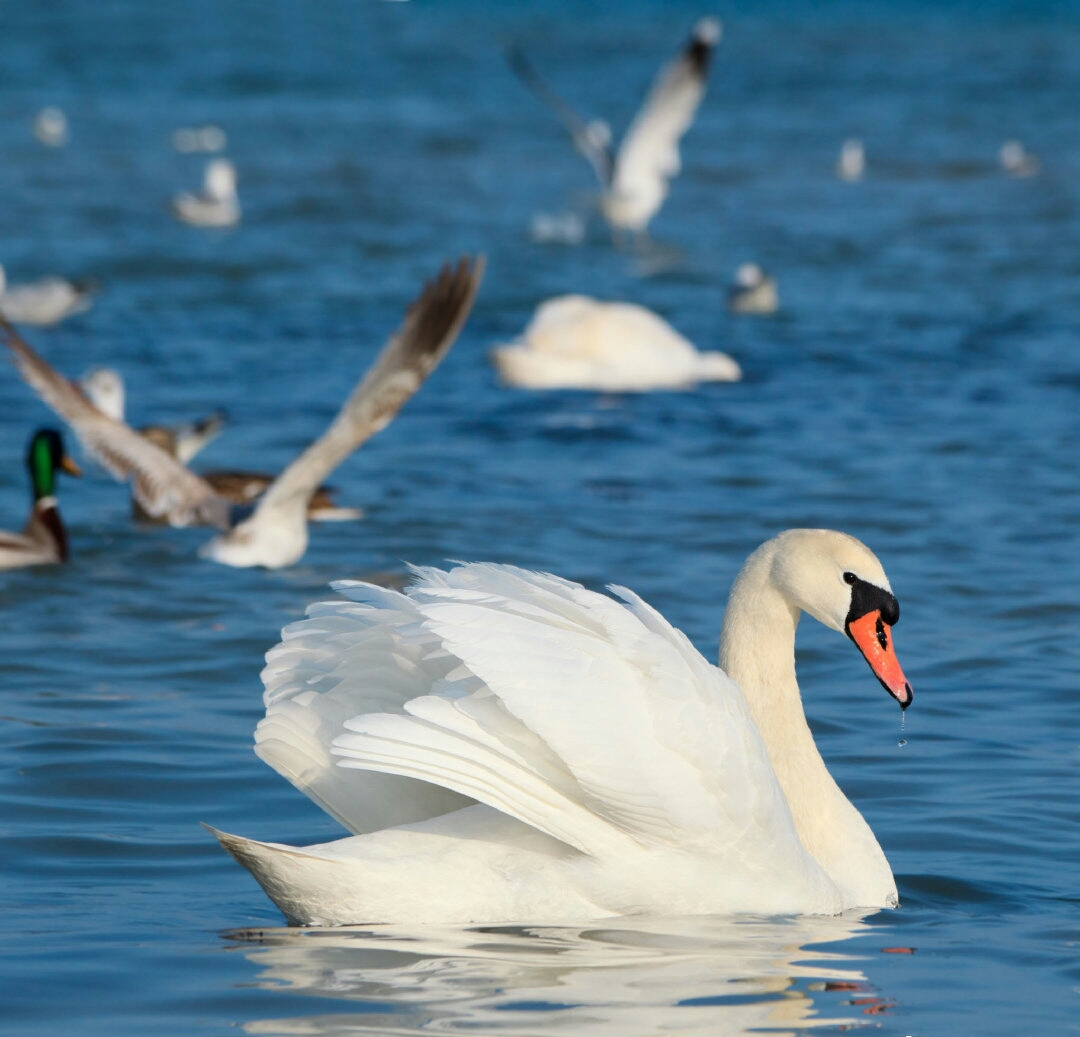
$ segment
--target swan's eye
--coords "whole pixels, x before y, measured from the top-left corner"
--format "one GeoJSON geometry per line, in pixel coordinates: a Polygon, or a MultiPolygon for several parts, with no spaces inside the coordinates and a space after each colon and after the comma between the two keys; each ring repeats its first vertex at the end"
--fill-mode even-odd
{"type": "Polygon", "coordinates": [[[853,572],[848,571],[843,574],[843,578],[846,583],[850,585],[854,585],[857,581],[857,577],[853,572]]]}

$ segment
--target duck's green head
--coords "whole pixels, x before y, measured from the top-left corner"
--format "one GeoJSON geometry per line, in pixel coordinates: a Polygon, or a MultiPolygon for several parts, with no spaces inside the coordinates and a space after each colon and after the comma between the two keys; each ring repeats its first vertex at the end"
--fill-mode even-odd
{"type": "Polygon", "coordinates": [[[72,459],[66,455],[60,433],[56,429],[46,428],[37,430],[31,439],[27,455],[27,466],[29,470],[36,500],[53,495],[56,471],[61,470],[77,476],[82,472],[72,459]]]}

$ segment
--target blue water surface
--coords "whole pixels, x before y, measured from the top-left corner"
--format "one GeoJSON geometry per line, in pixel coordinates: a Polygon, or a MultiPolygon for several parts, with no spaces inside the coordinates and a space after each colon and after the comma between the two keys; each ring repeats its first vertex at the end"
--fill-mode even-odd
{"type": "MultiPolygon", "coordinates": [[[[232,423],[198,463],[278,469],[323,428],[426,277],[461,252],[486,252],[488,273],[473,316],[444,364],[396,421],[335,473],[342,501],[365,508],[365,522],[316,526],[302,563],[281,572],[230,570],[196,558],[206,531],[134,527],[125,490],[98,469],[59,490],[73,550],[70,565],[0,573],[0,913],[0,1029],[16,1035],[470,1033],[546,1034],[799,1033],[869,1026],[886,1035],[1003,1037],[1080,1031],[1080,782],[1080,132],[1080,14],[1074,4],[798,2],[744,4],[456,2],[51,0],[0,5],[0,258],[13,282],[52,272],[95,277],[103,287],[91,311],[27,337],[68,375],[107,363],[124,372],[133,422],[183,420],[226,407],[232,423]],[[197,823],[299,844],[337,837],[341,829],[251,753],[263,652],[339,576],[401,581],[406,564],[484,558],[553,570],[592,586],[625,583],[665,613],[712,659],[726,591],[748,552],[777,530],[801,525],[839,527],[864,539],[882,559],[902,605],[898,652],[916,691],[901,749],[898,713],[846,642],[808,620],[800,629],[798,665],[808,715],[831,771],[876,831],[899,879],[900,910],[840,919],[631,919],[578,928],[490,928],[479,931],[295,930],[197,823]],[[552,117],[507,70],[504,47],[518,42],[573,103],[624,128],[654,73],[705,10],[726,23],[706,100],[683,146],[684,169],[653,226],[650,257],[616,245],[596,218],[578,247],[533,242],[533,216],[590,206],[592,175],[552,117]],[[701,347],[728,350],[746,369],[743,383],[639,396],[518,392],[497,386],[486,352],[521,329],[540,300],[572,290],[649,305],[701,347]],[[243,222],[234,232],[195,230],[170,218],[169,196],[200,182],[204,157],[173,152],[172,131],[209,121],[224,127],[239,174],[243,222]],[[753,258],[777,275],[783,307],[773,319],[730,317],[722,304],[734,267],[753,258]],[[50,150],[31,136],[33,114],[48,103],[66,110],[70,144],[50,150]],[[1014,136],[1042,158],[1039,176],[1006,178],[996,152],[1014,136]],[[844,184],[832,172],[841,141],[853,135],[866,141],[867,178],[844,184]]],[[[52,416],[11,369],[0,372],[0,526],[18,529],[26,512],[25,440],[52,416]]]]}

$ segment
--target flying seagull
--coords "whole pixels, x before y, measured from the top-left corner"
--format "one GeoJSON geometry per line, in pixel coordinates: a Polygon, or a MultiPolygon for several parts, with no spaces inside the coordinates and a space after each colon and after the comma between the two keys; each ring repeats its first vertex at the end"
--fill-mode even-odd
{"type": "Polygon", "coordinates": [[[362,443],[386,426],[419,388],[452,345],[469,312],[483,273],[483,257],[445,265],[408,309],[401,325],[355,388],[327,430],[282,471],[252,508],[237,508],[174,457],[124,423],[99,411],[76,383],[59,374],[27,344],[6,319],[0,321],[13,361],[26,381],[70,425],[85,449],[119,480],[132,479],[135,499],[150,516],[163,519],[173,526],[211,525],[221,532],[199,551],[205,557],[231,566],[279,568],[293,564],[303,556],[308,542],[307,518],[310,499],[324,479],[362,443]]]}
{"type": "Polygon", "coordinates": [[[660,71],[643,103],[615,151],[609,126],[601,121],[586,122],[543,80],[521,50],[513,49],[508,55],[512,69],[542,101],[553,109],[570,134],[575,145],[593,167],[602,187],[601,209],[612,228],[642,233],[668,194],[668,181],[681,171],[678,143],[689,127],[703,97],[711,55],[721,37],[722,27],[718,19],[708,17],[698,20],[683,51],[660,71]]]}

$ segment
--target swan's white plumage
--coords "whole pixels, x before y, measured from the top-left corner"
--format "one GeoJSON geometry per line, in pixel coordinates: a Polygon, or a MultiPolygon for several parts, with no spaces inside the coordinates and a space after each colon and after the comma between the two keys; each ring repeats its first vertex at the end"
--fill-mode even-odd
{"type": "Polygon", "coordinates": [[[888,591],[881,565],[858,540],[826,531],[791,531],[753,554],[734,588],[721,644],[732,667],[748,675],[790,671],[790,685],[756,689],[753,709],[737,683],[702,657],[684,635],[632,592],[612,587],[621,602],[556,577],[488,563],[419,571],[405,593],[348,581],[335,586],[348,600],[317,604],[266,657],[266,716],[256,731],[257,753],[356,834],[333,843],[299,849],[218,834],[226,848],[249,868],[290,920],[298,923],[552,921],[643,911],[680,912],[829,913],[856,906],[893,906],[896,898],[890,870],[868,826],[825,771],[800,709],[791,653],[799,608],[836,628],[851,593],[841,575],[850,569],[888,591]],[[779,633],[738,646],[734,633],[779,610],[779,633]],[[791,727],[791,745],[779,744],[775,731],[791,727]]]}
{"type": "Polygon", "coordinates": [[[586,296],[566,294],[543,302],[518,340],[492,350],[492,360],[502,380],[511,385],[536,389],[573,388],[615,392],[686,388],[702,381],[739,381],[742,369],[732,358],[721,352],[699,352],[693,344],[657,315],[637,304],[599,301],[586,296]]]}

